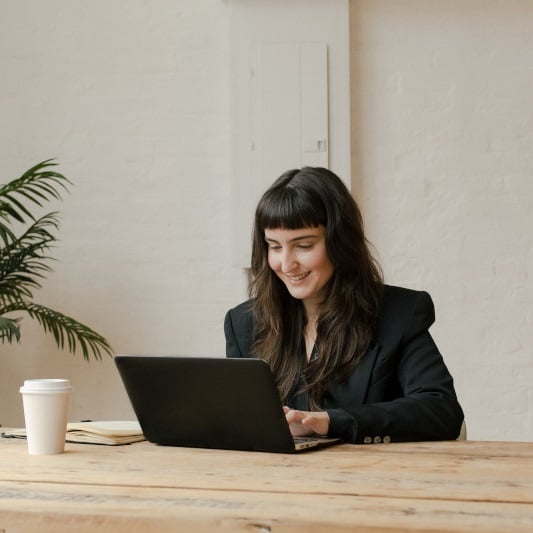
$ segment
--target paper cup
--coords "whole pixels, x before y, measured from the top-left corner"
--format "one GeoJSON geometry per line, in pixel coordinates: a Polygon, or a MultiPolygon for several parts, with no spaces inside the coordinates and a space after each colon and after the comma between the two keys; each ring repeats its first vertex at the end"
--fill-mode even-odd
{"type": "Polygon", "coordinates": [[[69,380],[63,379],[33,379],[24,381],[24,385],[19,389],[22,395],[28,447],[29,454],[40,455],[59,454],[64,452],[69,401],[72,388],[69,380]]]}

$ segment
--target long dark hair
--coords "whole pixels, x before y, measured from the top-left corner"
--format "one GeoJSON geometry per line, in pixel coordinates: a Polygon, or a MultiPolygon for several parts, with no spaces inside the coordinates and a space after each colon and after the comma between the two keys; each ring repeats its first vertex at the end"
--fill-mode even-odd
{"type": "Polygon", "coordinates": [[[374,336],[383,282],[381,270],[371,253],[364,234],[362,217],[357,204],[340,178],[328,169],[306,167],[284,172],[261,197],[256,210],[253,235],[250,294],[254,301],[253,307],[256,320],[254,335],[254,354],[268,362],[274,375],[282,400],[286,400],[300,372],[304,372],[311,409],[320,409],[330,378],[342,382],[368,350],[374,336]],[[318,357],[305,364],[303,332],[307,321],[303,303],[292,297],[283,283],[269,267],[265,229],[296,229],[320,226],[325,228],[327,254],[335,270],[326,287],[326,296],[319,308],[316,343],[318,357]]]}

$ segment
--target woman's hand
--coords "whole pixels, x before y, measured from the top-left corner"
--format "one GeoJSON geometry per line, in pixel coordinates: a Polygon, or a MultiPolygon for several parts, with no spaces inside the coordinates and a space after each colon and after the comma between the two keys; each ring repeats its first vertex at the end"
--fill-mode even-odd
{"type": "Polygon", "coordinates": [[[330,421],[328,413],[324,411],[309,412],[290,409],[289,407],[285,406],[283,408],[292,436],[307,436],[315,434],[324,435],[328,434],[330,421]]]}

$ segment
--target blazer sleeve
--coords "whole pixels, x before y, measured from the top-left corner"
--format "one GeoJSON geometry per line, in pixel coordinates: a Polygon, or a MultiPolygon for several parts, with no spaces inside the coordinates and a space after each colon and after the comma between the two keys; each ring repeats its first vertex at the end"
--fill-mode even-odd
{"type": "Polygon", "coordinates": [[[228,311],[225,316],[224,325],[224,330],[226,342],[226,357],[251,357],[251,352],[253,329],[253,321],[251,305],[251,301],[247,301],[228,311]]]}
{"type": "MultiPolygon", "coordinates": [[[[434,307],[430,295],[424,292],[416,292],[408,306],[394,308],[384,323],[380,347],[371,371],[367,374],[366,393],[364,401],[357,405],[351,404],[348,396],[352,391],[345,391],[346,396],[337,405],[327,410],[330,416],[330,435],[339,436],[350,442],[360,443],[400,441],[449,440],[458,438],[464,416],[456,396],[452,378],[428,330],[434,319],[434,307]]],[[[353,380],[353,386],[362,386],[361,380],[353,380]]]]}

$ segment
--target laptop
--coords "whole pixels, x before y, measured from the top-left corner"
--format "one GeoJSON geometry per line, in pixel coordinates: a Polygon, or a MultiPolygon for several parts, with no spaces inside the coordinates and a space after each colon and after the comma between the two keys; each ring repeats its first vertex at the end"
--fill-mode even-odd
{"type": "Polygon", "coordinates": [[[174,356],[125,355],[115,355],[114,360],[139,423],[147,440],[161,445],[288,453],[314,449],[341,442],[340,439],[321,437],[293,437],[290,432],[275,383],[268,364],[262,360],[247,358],[215,358],[174,356]]]}

